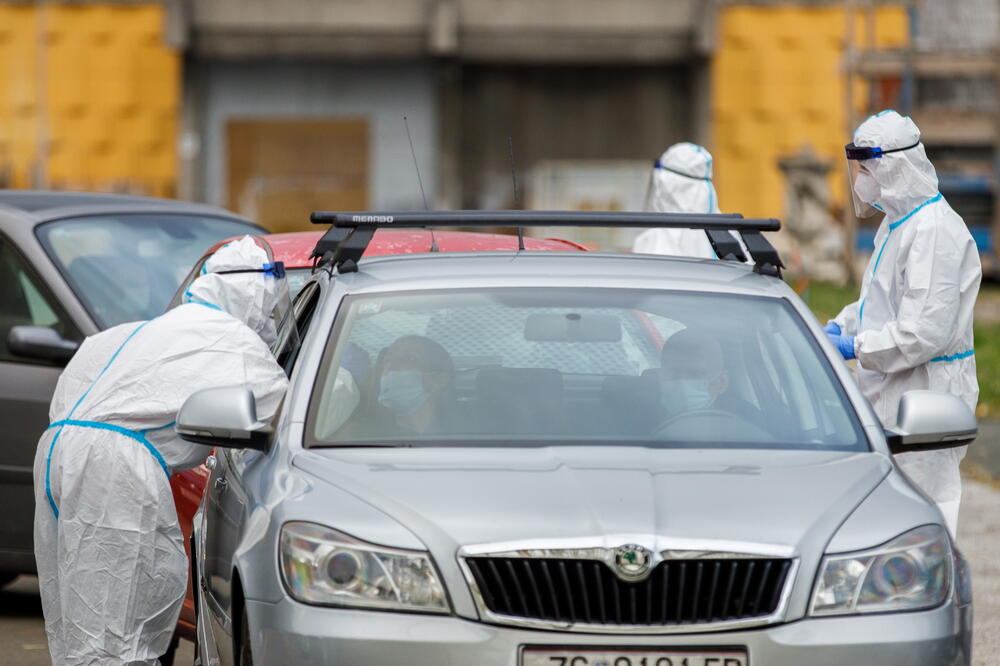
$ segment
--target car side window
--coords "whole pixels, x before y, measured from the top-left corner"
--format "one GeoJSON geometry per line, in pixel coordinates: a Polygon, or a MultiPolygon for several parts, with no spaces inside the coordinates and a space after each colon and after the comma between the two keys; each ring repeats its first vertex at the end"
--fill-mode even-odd
{"type": "Polygon", "coordinates": [[[9,241],[0,236],[0,320],[0,360],[28,360],[12,354],[7,345],[8,334],[13,327],[22,325],[41,326],[55,329],[63,338],[78,340],[82,338],[65,316],[60,314],[54,301],[45,291],[36,275],[30,271],[26,261],[17,253],[9,241]]]}
{"type": "MultiPolygon", "coordinates": [[[[296,297],[292,307],[292,313],[298,338],[301,343],[307,332],[318,301],[320,291],[318,283],[314,282],[306,285],[296,297]]],[[[286,335],[283,339],[279,339],[278,345],[275,350],[275,355],[279,363],[285,371],[286,375],[290,376],[298,355],[298,347],[291,344],[293,337],[286,335]]]]}

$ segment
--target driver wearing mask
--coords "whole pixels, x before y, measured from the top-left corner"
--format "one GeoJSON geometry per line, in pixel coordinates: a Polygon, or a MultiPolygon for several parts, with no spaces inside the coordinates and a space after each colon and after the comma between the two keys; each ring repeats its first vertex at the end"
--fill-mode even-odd
{"type": "Polygon", "coordinates": [[[724,367],[721,348],[716,338],[703,334],[696,334],[689,328],[676,333],[668,339],[661,350],[660,391],[661,404],[665,418],[670,419],[688,411],[712,409],[729,385],[729,379],[724,367]]]}
{"type": "MultiPolygon", "coordinates": [[[[730,382],[721,347],[717,339],[710,333],[700,330],[684,329],[671,336],[665,343],[661,351],[661,365],[659,374],[660,402],[663,412],[661,428],[685,415],[711,411],[724,412],[741,423],[766,430],[763,414],[753,405],[729,392],[730,382]]],[[[720,422],[717,427],[725,426],[720,422]]]]}

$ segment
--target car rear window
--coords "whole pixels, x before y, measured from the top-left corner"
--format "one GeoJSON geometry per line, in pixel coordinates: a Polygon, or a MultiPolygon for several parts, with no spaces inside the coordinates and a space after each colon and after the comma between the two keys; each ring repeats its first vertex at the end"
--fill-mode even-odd
{"type": "Polygon", "coordinates": [[[868,450],[855,414],[827,360],[795,311],[782,299],[649,290],[536,288],[529,289],[455,290],[348,296],[342,305],[317,378],[310,406],[307,446],[457,444],[526,445],[647,443],[654,446],[787,448],[868,450]]]}

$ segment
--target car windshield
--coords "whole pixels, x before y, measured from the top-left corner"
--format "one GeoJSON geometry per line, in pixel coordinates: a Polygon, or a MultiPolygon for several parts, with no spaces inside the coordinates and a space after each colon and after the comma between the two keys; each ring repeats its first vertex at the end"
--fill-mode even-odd
{"type": "Polygon", "coordinates": [[[40,225],[38,232],[39,240],[99,327],[106,328],[125,322],[150,319],[162,313],[192,265],[208,247],[225,238],[245,233],[261,233],[260,228],[238,220],[213,217],[170,214],[119,214],[64,219],[40,225]]]}
{"type": "Polygon", "coordinates": [[[342,306],[318,376],[309,411],[307,446],[368,445],[530,445],[643,443],[650,446],[868,450],[860,425],[830,365],[790,304],[781,299],[647,290],[534,288],[530,289],[456,290],[348,296],[342,306]]]}

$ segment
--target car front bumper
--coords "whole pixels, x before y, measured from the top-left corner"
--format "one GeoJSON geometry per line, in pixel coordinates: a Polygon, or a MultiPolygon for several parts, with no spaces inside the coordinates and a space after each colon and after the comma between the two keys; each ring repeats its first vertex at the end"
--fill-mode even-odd
{"type": "Polygon", "coordinates": [[[256,663],[303,663],[429,666],[452,664],[484,666],[518,666],[521,646],[545,646],[685,648],[746,647],[751,666],[874,664],[882,666],[966,666],[971,660],[972,606],[958,608],[951,602],[930,611],[845,617],[812,618],[753,630],[677,635],[601,635],[531,630],[486,624],[452,616],[388,613],[315,607],[285,599],[277,603],[247,601],[254,657],[256,663]]]}

